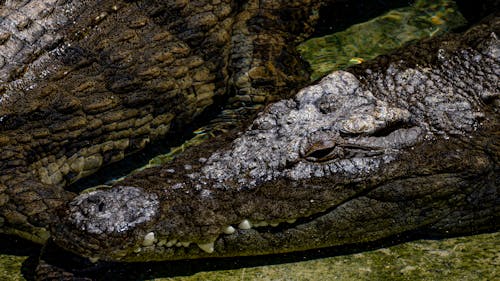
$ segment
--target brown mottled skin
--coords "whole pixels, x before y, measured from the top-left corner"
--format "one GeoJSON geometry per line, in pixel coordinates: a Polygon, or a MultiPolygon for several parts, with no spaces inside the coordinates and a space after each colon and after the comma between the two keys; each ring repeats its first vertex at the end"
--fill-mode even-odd
{"type": "Polygon", "coordinates": [[[249,115],[261,105],[289,94],[308,80],[308,75],[293,46],[310,33],[316,17],[312,13],[323,1],[211,1],[207,0],[185,1],[58,1],[6,1],[0,8],[0,231],[19,235],[41,243],[48,237],[44,229],[53,219],[52,210],[75,195],[63,189],[78,179],[90,175],[105,165],[122,159],[127,155],[142,149],[150,142],[180,130],[212,105],[222,108],[233,115],[249,115]]]}

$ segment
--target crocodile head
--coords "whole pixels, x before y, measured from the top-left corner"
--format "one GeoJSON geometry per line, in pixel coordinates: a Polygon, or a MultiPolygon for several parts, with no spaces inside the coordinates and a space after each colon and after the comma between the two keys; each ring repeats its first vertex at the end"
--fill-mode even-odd
{"type": "Polygon", "coordinates": [[[138,261],[252,255],[286,252],[370,241],[407,231],[418,230],[441,233],[464,231],[468,232],[489,227],[498,227],[498,139],[498,73],[498,39],[494,33],[473,48],[454,45],[448,49],[437,48],[432,58],[433,65],[411,65],[399,59],[373,70],[369,64],[351,72],[337,71],[325,77],[319,83],[303,89],[295,97],[272,104],[255,119],[249,128],[230,142],[215,141],[194,149],[167,166],[147,169],[116,184],[113,188],[80,195],[61,213],[61,221],[53,231],[55,241],[65,248],[88,257],[109,260],[138,261]]]}

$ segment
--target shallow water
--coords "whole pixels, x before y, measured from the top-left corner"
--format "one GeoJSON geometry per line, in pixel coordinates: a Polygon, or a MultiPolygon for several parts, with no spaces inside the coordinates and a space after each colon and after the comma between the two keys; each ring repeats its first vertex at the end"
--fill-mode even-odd
{"type": "Polygon", "coordinates": [[[238,269],[234,270],[209,272],[201,272],[188,277],[160,278],[154,280],[164,280],[191,281],[198,280],[458,280],[494,280],[500,276],[500,233],[494,233],[465,237],[453,238],[441,240],[420,240],[380,249],[359,253],[298,262],[283,264],[238,269]]]}
{"type": "Polygon", "coordinates": [[[0,255],[0,280],[25,280],[21,272],[21,267],[23,262],[28,258],[27,256],[5,255],[0,255]]]}

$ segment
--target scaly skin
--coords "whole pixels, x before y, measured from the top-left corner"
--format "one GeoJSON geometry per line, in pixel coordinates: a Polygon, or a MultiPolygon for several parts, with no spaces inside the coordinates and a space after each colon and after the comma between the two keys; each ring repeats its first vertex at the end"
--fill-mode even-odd
{"type": "Polygon", "coordinates": [[[123,159],[126,155],[142,149],[150,142],[180,130],[212,105],[229,110],[252,110],[280,96],[288,96],[292,90],[305,83],[308,77],[305,66],[295,53],[294,44],[312,32],[311,24],[316,20],[313,10],[326,1],[248,1],[172,0],[166,1],[68,0],[18,1],[8,0],[0,3],[0,232],[15,234],[42,243],[48,238],[47,225],[54,221],[54,209],[76,195],[63,189],[78,179],[91,175],[104,165],[123,159]]]}
{"type": "Polygon", "coordinates": [[[371,241],[408,231],[422,231],[426,233],[467,233],[489,229],[498,229],[500,209],[499,185],[500,133],[499,113],[500,105],[500,41],[500,17],[495,17],[461,35],[452,35],[426,41],[351,69],[332,73],[316,84],[303,89],[292,99],[285,99],[271,105],[245,131],[232,141],[227,138],[193,149],[170,165],[144,170],[116,184],[112,189],[95,191],[79,195],[60,212],[60,221],[53,229],[54,241],[66,249],[93,259],[128,261],[170,260],[195,258],[255,255],[286,252],[371,241]]]}

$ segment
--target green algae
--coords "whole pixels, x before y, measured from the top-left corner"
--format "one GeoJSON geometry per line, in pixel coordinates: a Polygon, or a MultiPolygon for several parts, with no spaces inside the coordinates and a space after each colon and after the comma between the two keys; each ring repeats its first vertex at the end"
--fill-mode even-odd
{"type": "MultiPolygon", "coordinates": [[[[149,279],[157,281],[240,280],[365,280],[448,280],[452,281],[473,280],[499,280],[500,272],[500,232],[436,240],[418,240],[404,243],[389,247],[357,253],[293,262],[253,267],[247,267],[229,270],[202,271],[189,276],[149,279]]],[[[27,256],[0,254],[0,280],[25,280],[21,272],[21,267],[27,256]]]]}
{"type": "MultiPolygon", "coordinates": [[[[21,272],[21,267],[28,257],[26,256],[4,255],[0,254],[0,280],[13,280],[11,281],[20,280],[25,280],[21,272]]],[[[1,253],[1,248],[0,251],[1,253]]]]}
{"type": "Polygon", "coordinates": [[[363,280],[458,280],[496,280],[500,274],[500,232],[439,240],[419,240],[405,243],[390,247],[359,253],[298,262],[221,271],[200,272],[191,276],[153,279],[157,281],[187,281],[210,280],[363,280]]]}
{"type": "Polygon", "coordinates": [[[401,47],[409,42],[441,34],[466,24],[466,20],[460,13],[454,1],[446,0],[433,1],[419,0],[411,6],[393,10],[381,16],[366,22],[354,25],[343,31],[321,37],[308,40],[298,46],[299,51],[304,59],[309,62],[313,71],[310,79],[315,80],[334,70],[342,69],[354,64],[358,64],[401,47]]]}

